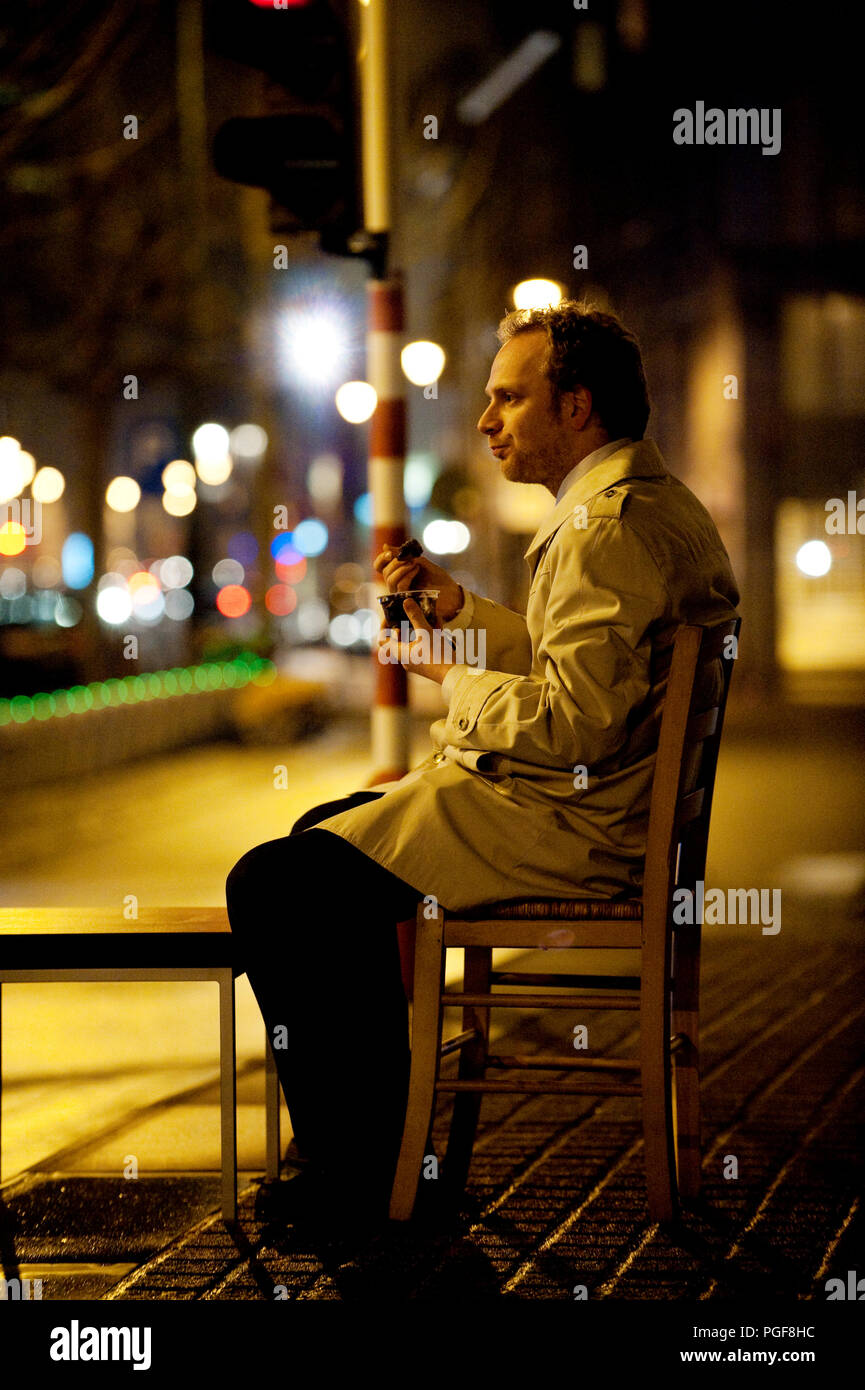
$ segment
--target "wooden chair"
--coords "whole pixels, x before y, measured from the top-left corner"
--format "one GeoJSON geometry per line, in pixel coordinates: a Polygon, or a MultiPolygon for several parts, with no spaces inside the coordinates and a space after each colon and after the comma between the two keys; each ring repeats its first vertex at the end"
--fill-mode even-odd
{"type": "MultiPolygon", "coordinates": [[[[226,1221],[237,1218],[235,1025],[232,937],[225,909],[167,907],[140,910],[137,920],[126,921],[118,910],[79,908],[0,908],[0,992],[4,983],[47,983],[61,981],[214,981],[219,985],[220,1039],[222,1212],[226,1221]]],[[[279,1086],[274,1060],[269,1041],[266,1050],[266,1178],[276,1178],[279,1170],[279,1086]]],[[[2,1011],[0,1007],[0,1097],[2,1101],[2,1011]]]]}
{"type": "Polygon", "coordinates": [[[740,625],[738,617],[711,627],[683,626],[676,635],[668,677],[651,798],[642,897],[617,901],[530,899],[488,905],[451,914],[441,908],[428,920],[418,908],[412,1030],[412,1060],[407,1114],[390,1204],[390,1219],[406,1222],[412,1215],[438,1093],[456,1093],[442,1179],[452,1199],[465,1188],[483,1093],[499,1092],[641,1096],[649,1211],[654,1222],[673,1218],[680,1200],[696,1198],[700,1181],[699,1004],[700,926],[676,926],[672,919],[674,889],[695,886],[704,876],[713,789],[727,696],[740,625]],[[492,1055],[489,1051],[490,1007],[629,1010],[639,1013],[639,1058],[492,1055]],[[549,974],[492,970],[494,948],[563,948],[641,950],[640,976],[549,974]],[[465,947],[463,990],[444,992],[446,948],[465,947]],[[443,1008],[462,1006],[462,1031],[443,1042],[443,1008]],[[458,1051],[458,1079],[442,1079],[440,1061],[458,1051]],[[530,1072],[522,1078],[486,1079],[487,1068],[530,1072]],[[544,1070],[567,1074],[548,1078],[535,1074],[544,1070]],[[586,1069],[596,1077],[574,1075],[586,1069]]]}

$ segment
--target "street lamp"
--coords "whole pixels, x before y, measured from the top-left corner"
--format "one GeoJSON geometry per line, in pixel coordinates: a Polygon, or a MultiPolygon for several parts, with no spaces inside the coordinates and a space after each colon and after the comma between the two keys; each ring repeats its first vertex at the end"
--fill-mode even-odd
{"type": "Polygon", "coordinates": [[[427,386],[438,380],[444,366],[446,358],[443,349],[436,343],[420,339],[407,345],[401,350],[401,363],[404,374],[414,385],[427,386]]]}
{"type": "Polygon", "coordinates": [[[562,301],[564,293],[563,286],[557,282],[546,279],[537,278],[523,281],[517,284],[512,291],[513,301],[516,309],[525,311],[553,307],[562,301]]]}
{"type": "Polygon", "coordinates": [[[371,417],[377,406],[377,393],[371,384],[361,381],[352,381],[343,384],[336,392],[335,400],[338,411],[345,420],[351,423],[363,423],[371,417]]]}

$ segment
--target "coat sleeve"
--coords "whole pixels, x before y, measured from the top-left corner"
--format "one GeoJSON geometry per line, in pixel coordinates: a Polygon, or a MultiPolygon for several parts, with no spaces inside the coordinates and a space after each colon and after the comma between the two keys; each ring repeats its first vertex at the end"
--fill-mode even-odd
{"type": "MultiPolygon", "coordinates": [[[[525,616],[517,612],[464,589],[465,604],[455,617],[443,625],[445,629],[472,629],[483,634],[485,665],[499,671],[517,674],[529,674],[532,666],[532,645],[525,616]]],[[[474,651],[478,650],[477,642],[474,651]]]]}
{"type": "Polygon", "coordinates": [[[550,549],[550,591],[542,631],[530,635],[538,643],[538,666],[544,674],[510,676],[499,669],[473,673],[466,665],[455,666],[442,687],[449,704],[445,728],[447,742],[463,750],[482,750],[549,767],[591,766],[614,754],[627,737],[628,715],[646,699],[650,689],[651,625],[669,612],[669,600],[661,572],[638,536],[615,517],[592,518],[584,531],[562,527],[550,549]]]}

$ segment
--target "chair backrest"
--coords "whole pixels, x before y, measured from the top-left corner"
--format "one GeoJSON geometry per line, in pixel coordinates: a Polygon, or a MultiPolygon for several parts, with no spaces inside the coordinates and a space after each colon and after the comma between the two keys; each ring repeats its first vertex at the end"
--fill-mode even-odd
{"type": "Polygon", "coordinates": [[[680,886],[692,889],[704,874],[716,770],[731,675],[742,619],[734,618],[708,627],[684,625],[676,635],[667,682],[650,807],[644,879],[644,921],[647,934],[668,931],[673,891],[680,886]]]}

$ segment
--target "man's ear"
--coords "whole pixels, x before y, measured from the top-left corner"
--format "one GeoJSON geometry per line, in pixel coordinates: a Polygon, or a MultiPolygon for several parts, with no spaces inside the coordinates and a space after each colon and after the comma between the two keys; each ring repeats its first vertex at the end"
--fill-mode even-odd
{"type": "Polygon", "coordinates": [[[582,386],[577,386],[574,391],[564,393],[563,398],[568,418],[575,428],[579,430],[586,428],[592,416],[593,406],[591,391],[582,386]]]}

